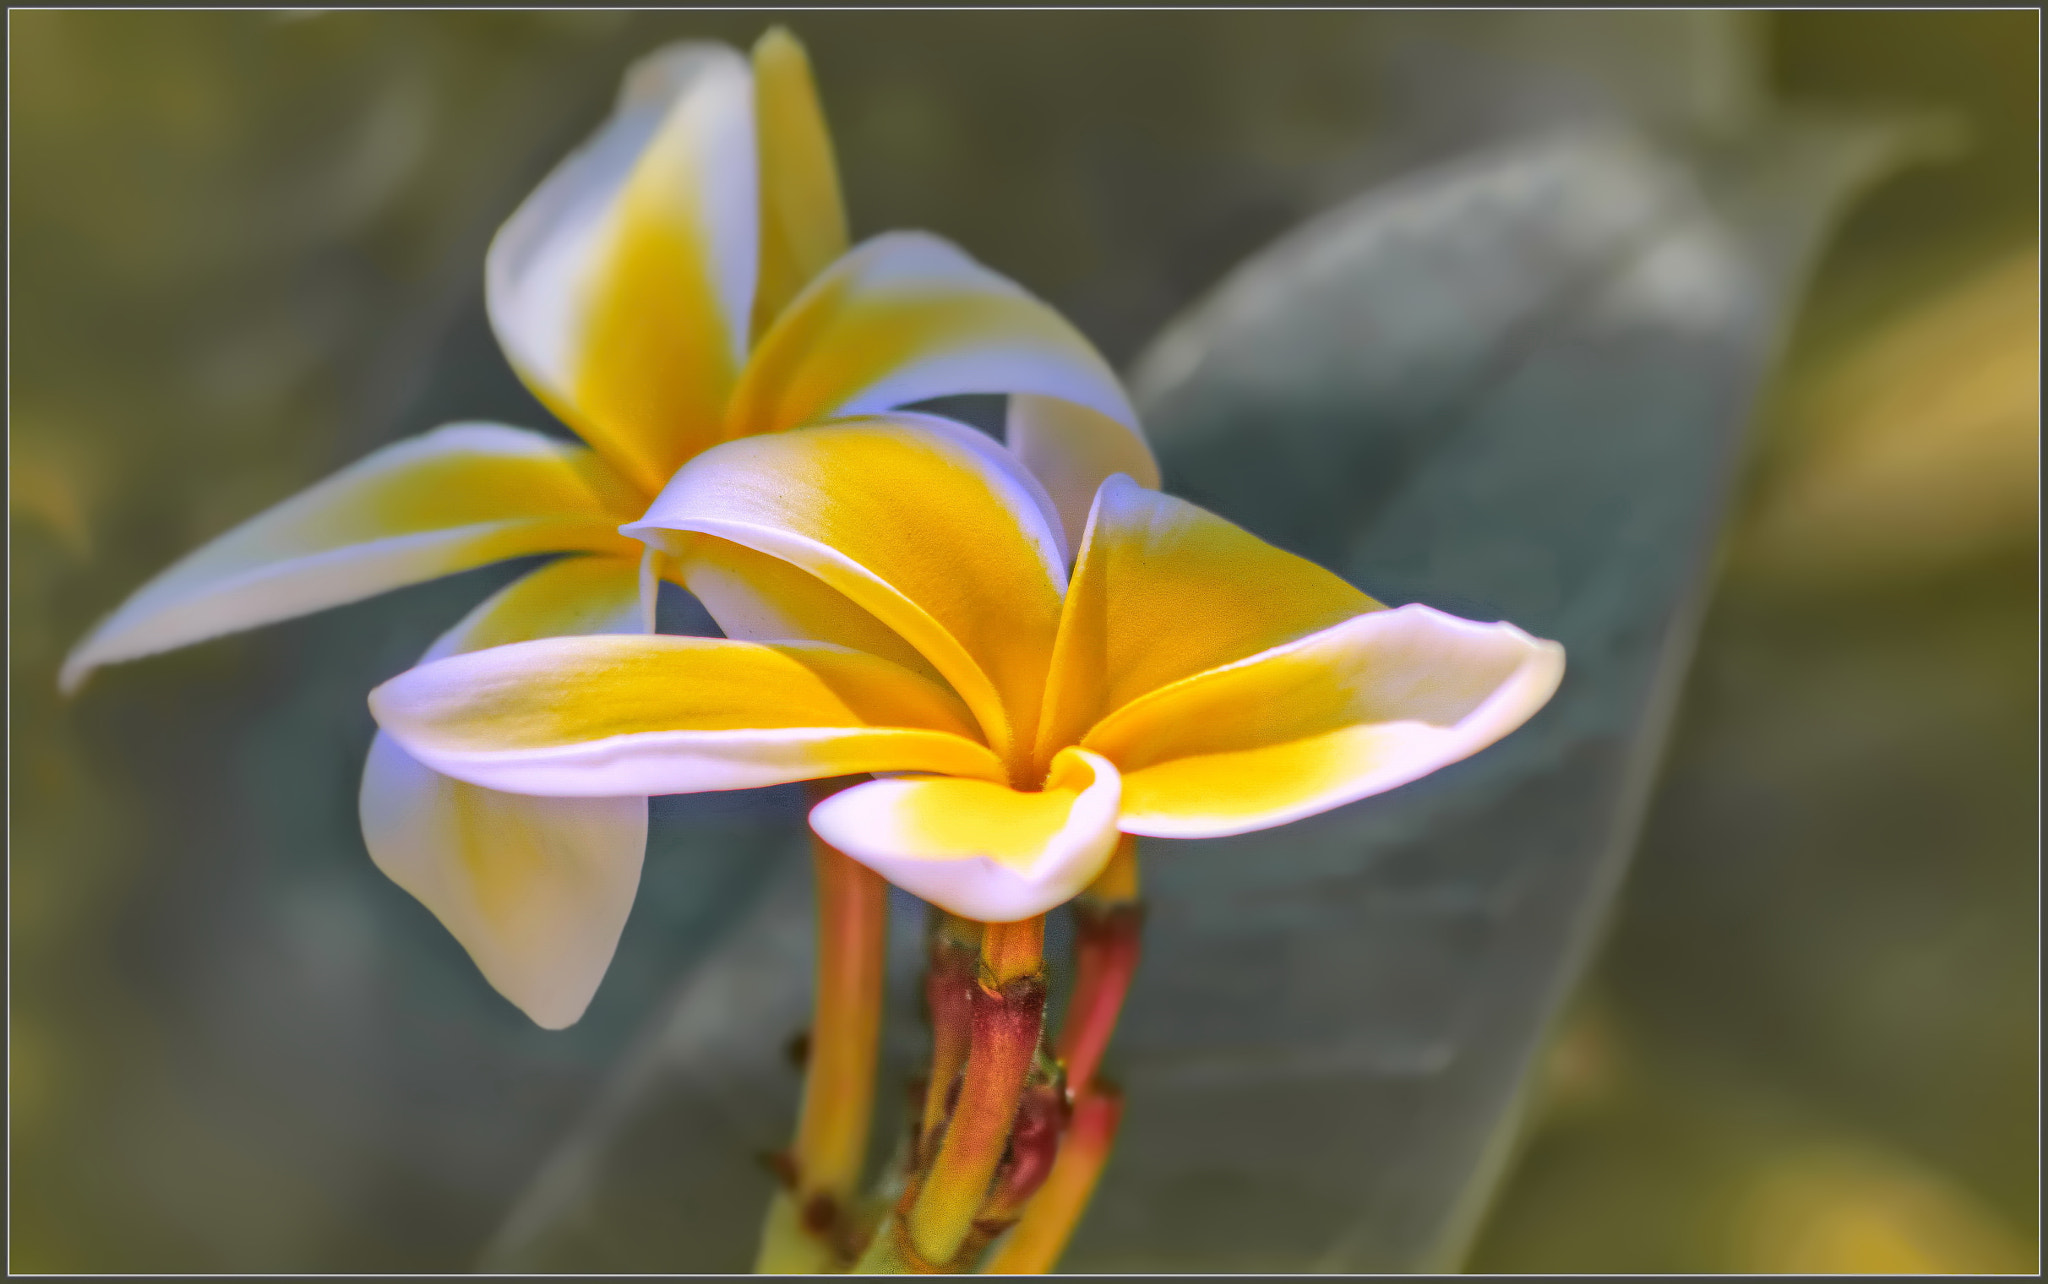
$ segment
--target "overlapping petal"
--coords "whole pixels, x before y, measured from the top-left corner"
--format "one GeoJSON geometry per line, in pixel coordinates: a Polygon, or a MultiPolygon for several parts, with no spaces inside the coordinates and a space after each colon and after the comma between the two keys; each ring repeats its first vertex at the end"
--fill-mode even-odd
{"type": "Polygon", "coordinates": [[[880,658],[825,644],[778,644],[657,635],[542,639],[443,659],[402,673],[370,694],[372,713],[412,756],[437,770],[486,787],[554,796],[644,795],[744,788],[862,772],[918,771],[1002,780],[1002,763],[977,739],[968,713],[950,692],[880,658]]]}
{"type": "Polygon", "coordinates": [[[638,559],[630,556],[570,556],[547,563],[498,590],[437,639],[421,658],[422,664],[450,656],[543,637],[650,632],[641,611],[638,559]]]}
{"type": "Polygon", "coordinates": [[[1118,475],[1101,485],[1065,603],[1040,728],[1040,756],[1077,741],[1099,718],[1144,694],[1218,665],[1229,664],[1381,606],[1330,572],[1270,544],[1195,505],[1142,487],[1118,475]]]}
{"type": "Polygon", "coordinates": [[[1252,657],[1169,684],[1118,709],[1088,733],[1082,744],[1118,765],[1124,776],[1122,829],[1131,833],[1177,837],[1215,837],[1280,825],[1411,781],[1481,750],[1519,726],[1551,697],[1563,675],[1563,649],[1504,623],[1478,624],[1417,605],[1367,613],[1252,657]]]}
{"type": "Polygon", "coordinates": [[[1049,306],[940,238],[923,233],[897,232],[874,237],[851,250],[815,279],[762,338],[736,394],[726,430],[729,437],[780,430],[829,419],[876,412],[941,396],[966,393],[1039,394],[1076,402],[1107,418],[1118,433],[1138,434],[1138,421],[1113,372],[1082,335],[1049,306]]]}
{"type": "Polygon", "coordinates": [[[426,906],[465,949],[492,986],[544,1028],[561,1029],[580,1018],[608,968],[636,892],[646,843],[648,808],[644,797],[543,798],[486,790],[433,771],[408,755],[388,735],[377,736],[365,767],[360,813],[365,840],[380,870],[426,906]]]}
{"type": "Polygon", "coordinates": [[[1011,744],[1030,744],[1066,575],[1059,537],[1049,526],[1028,477],[1001,453],[962,441],[957,426],[942,431],[921,423],[877,418],[731,442],[683,467],[641,521],[623,528],[686,560],[691,549],[676,533],[714,536],[800,567],[855,604],[913,646],[971,707],[991,747],[1007,758],[1011,744]]]}
{"type": "Polygon", "coordinates": [[[808,282],[848,248],[848,233],[831,143],[804,48],[786,29],[775,26],[762,36],[752,51],[760,166],[761,233],[758,282],[753,307],[752,337],[758,338],[808,282]]]}
{"type": "MultiPolygon", "coordinates": [[[[380,870],[423,903],[464,947],[492,986],[545,1028],[561,1028],[579,1019],[608,967],[637,889],[647,833],[647,803],[641,797],[555,798],[499,792],[454,779],[425,767],[381,729],[372,745],[361,785],[359,813],[366,846],[380,870]]],[[[621,557],[570,557],[545,565],[494,594],[435,642],[425,661],[545,635],[642,632],[637,568],[621,557]]]]}
{"type": "Polygon", "coordinates": [[[1060,515],[1061,527],[1070,553],[1080,550],[1096,493],[1108,477],[1123,473],[1144,488],[1157,489],[1161,481],[1158,466],[1144,437],[1134,429],[1085,406],[1060,398],[1021,393],[1009,397],[1005,438],[1008,449],[1042,483],[1060,515]]]}
{"type": "Polygon", "coordinates": [[[629,70],[614,114],[590,141],[559,165],[501,229],[486,260],[487,301],[494,328],[514,368],[552,409],[651,494],[682,459],[714,442],[747,349],[761,234],[753,84],[747,61],[723,44],[683,43],[656,51],[629,70]]]}
{"type": "Polygon", "coordinates": [[[1118,841],[1119,776],[1114,765],[1094,754],[1070,747],[1055,758],[1042,789],[1028,793],[985,781],[925,777],[876,781],[837,793],[819,804],[811,814],[812,826],[825,841],[877,871],[891,882],[955,914],[987,922],[1014,921],[1040,914],[1076,895],[1100,873],[1118,841]]]}
{"type": "Polygon", "coordinates": [[[59,677],[63,690],[76,690],[93,668],[315,611],[501,559],[549,551],[586,550],[637,556],[637,548],[615,530],[633,502],[622,482],[586,449],[506,426],[472,423],[451,425],[383,449],[244,523],[183,558],[138,591],[73,649],[59,677]]]}
{"type": "Polygon", "coordinates": [[[887,659],[944,686],[945,680],[914,647],[863,607],[798,565],[730,541],[706,535],[672,533],[666,539],[675,552],[663,555],[674,576],[697,598],[728,638],[754,642],[813,641],[843,646],[887,659]]]}

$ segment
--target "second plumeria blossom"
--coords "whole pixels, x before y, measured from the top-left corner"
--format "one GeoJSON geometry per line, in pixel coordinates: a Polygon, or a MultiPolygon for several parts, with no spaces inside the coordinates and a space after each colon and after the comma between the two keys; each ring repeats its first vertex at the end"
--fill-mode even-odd
{"type": "MultiPolygon", "coordinates": [[[[1009,394],[1008,442],[1024,464],[1081,512],[1100,477],[1119,470],[1156,482],[1151,456],[1114,373],[1079,333],[1042,302],[937,236],[887,232],[850,248],[828,133],[802,47],[778,28],[746,55],[720,44],[687,41],[651,53],[628,70],[613,114],[524,201],[495,236],[484,268],[489,319],[511,366],[584,444],[496,423],[456,423],[386,447],[192,552],[135,593],[73,649],[59,682],[74,691],[95,669],[511,558],[563,553],[486,600],[433,644],[427,659],[548,635],[652,632],[654,591],[666,568],[618,527],[641,514],[682,463],[721,441],[957,394],[1009,394]]],[[[360,808],[365,841],[377,865],[430,908],[467,948],[491,983],[546,1027],[563,1027],[581,1016],[609,962],[634,898],[648,828],[639,798],[570,799],[504,794],[437,774],[379,735],[364,770],[360,808]]]]}
{"type": "Polygon", "coordinates": [[[728,442],[685,465],[631,532],[664,551],[727,632],[727,639],[626,635],[542,639],[454,656],[409,671],[372,692],[371,708],[383,728],[435,769],[497,790],[563,797],[618,797],[733,789],[863,773],[884,777],[832,795],[810,814],[818,835],[905,889],[961,916],[998,923],[1037,915],[1077,894],[1099,874],[1122,833],[1190,838],[1230,835],[1284,824],[1408,782],[1478,751],[1516,728],[1551,697],[1563,673],[1563,648],[1504,623],[1476,624],[1416,604],[1389,610],[1339,578],[1197,507],[1112,475],[1097,490],[1071,560],[1059,505],[1025,467],[973,431],[916,416],[891,416],[728,442]]]}

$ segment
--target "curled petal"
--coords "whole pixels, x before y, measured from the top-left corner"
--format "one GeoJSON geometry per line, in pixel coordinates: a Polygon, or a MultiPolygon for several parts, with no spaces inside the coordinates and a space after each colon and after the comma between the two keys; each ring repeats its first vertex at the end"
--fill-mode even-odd
{"type": "Polygon", "coordinates": [[[1564,649],[1509,625],[1472,623],[1417,604],[1365,614],[1259,655],[1181,681],[1124,706],[1091,730],[1083,744],[1117,764],[1124,775],[1123,830],[1169,837],[1214,837],[1278,826],[1411,781],[1479,751],[1518,727],[1547,702],[1562,679],[1564,649]]]}
{"type": "Polygon", "coordinates": [[[1068,549],[1080,549],[1094,499],[1102,482],[1114,474],[1125,474],[1141,486],[1155,490],[1160,484],[1159,468],[1147,442],[1135,428],[1072,401],[1030,394],[1015,394],[1009,397],[1005,440],[1009,449],[1046,489],[1057,508],[1068,549]]]}
{"type": "Polygon", "coordinates": [[[968,393],[1031,393],[1071,400],[1115,421],[1120,433],[1137,431],[1137,418],[1113,372],[1083,336],[1049,306],[940,238],[922,233],[898,232],[877,236],[852,249],[812,282],[763,337],[738,388],[727,426],[728,437],[771,432],[829,419],[876,412],[940,396],[968,393]]]}
{"type": "Polygon", "coordinates": [[[437,773],[411,758],[388,734],[380,732],[373,743],[361,786],[360,814],[365,840],[378,869],[422,902],[464,947],[490,984],[541,1026],[556,1030],[579,1020],[609,966],[636,892],[648,830],[645,797],[539,798],[489,790],[437,773]]]}
{"type": "MultiPolygon", "coordinates": [[[[544,798],[494,791],[435,772],[411,757],[386,733],[379,731],[366,764],[358,803],[363,832],[371,858],[387,876],[422,902],[462,944],[492,986],[545,1028],[562,1028],[580,1018],[609,964],[636,892],[645,844],[648,812],[643,798],[544,798]]],[[[570,557],[548,564],[501,589],[443,635],[426,654],[425,661],[543,635],[641,632],[636,568],[622,557],[570,557]]]]}
{"type": "Polygon", "coordinates": [[[1001,778],[1000,763],[974,736],[969,716],[952,694],[882,659],[823,644],[764,645],[726,640],[656,635],[541,639],[447,658],[407,671],[370,693],[372,713],[411,755],[439,771],[492,789],[556,796],[624,796],[736,789],[863,772],[912,770],[1001,778]]]}
{"type": "Polygon", "coordinates": [[[805,285],[847,249],[848,233],[830,139],[804,47],[787,29],[776,25],[759,39],[751,51],[760,152],[761,239],[758,288],[754,300],[752,334],[758,338],[805,285]]]}
{"type": "Polygon", "coordinates": [[[630,492],[588,450],[527,431],[491,424],[453,424],[385,448],[191,552],[137,592],[76,647],[64,664],[59,685],[74,691],[94,668],[326,608],[509,557],[556,551],[585,550],[633,555],[633,545],[615,532],[622,511],[630,512],[630,492]]]}
{"type": "Polygon", "coordinates": [[[745,59],[723,44],[683,43],[657,51],[630,68],[613,115],[586,144],[559,165],[498,232],[486,260],[487,303],[493,325],[513,367],[545,403],[651,494],[688,455],[715,441],[727,399],[745,359],[760,235],[752,77],[745,59]]]}
{"type": "Polygon", "coordinates": [[[828,843],[877,871],[891,882],[952,913],[986,922],[1015,921],[1041,914],[1076,895],[1103,870],[1118,840],[1119,777],[1114,765],[1094,754],[1071,747],[1057,756],[1040,792],[1024,792],[986,781],[926,777],[874,781],[833,795],[811,811],[812,828],[828,843]]]}
{"type": "Polygon", "coordinates": [[[725,443],[682,468],[640,521],[622,528],[687,561],[691,550],[676,534],[713,536],[787,562],[818,578],[908,642],[964,699],[1000,755],[1015,738],[1026,744],[1038,707],[1065,578],[1059,536],[1049,527],[1029,477],[999,449],[965,443],[962,428],[878,417],[725,443]]]}
{"type": "Polygon", "coordinates": [[[1381,606],[1322,567],[1269,544],[1195,505],[1142,487],[1126,476],[1111,476],[1099,489],[1064,607],[1040,728],[1041,753],[1078,741],[1095,720],[1141,696],[1191,675],[1250,656],[1381,606]]]}

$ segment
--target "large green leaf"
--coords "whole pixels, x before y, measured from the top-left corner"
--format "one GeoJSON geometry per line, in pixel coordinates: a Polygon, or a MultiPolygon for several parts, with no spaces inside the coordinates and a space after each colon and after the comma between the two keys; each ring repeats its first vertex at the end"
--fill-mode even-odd
{"type": "MultiPolygon", "coordinates": [[[[1568,646],[1570,668],[1559,696],[1532,724],[1478,758],[1398,791],[1277,831],[1212,842],[1147,844],[1147,953],[1111,1057],[1130,1104],[1115,1159],[1065,1264],[1072,1270],[1409,1270],[1454,1265],[1510,1145],[1523,1083],[1548,1023],[1585,962],[1628,856],[1707,583],[1710,555],[1752,405],[1806,268],[1843,200],[1898,155],[1901,134],[1883,126],[1786,119],[1710,151],[1663,148],[1614,128],[1580,129],[1501,147],[1413,174],[1322,216],[1245,264],[1157,341],[1135,378],[1171,487],[1344,574],[1389,602],[1421,600],[1480,619],[1505,618],[1568,646]]],[[[749,1161],[784,1141],[797,1087],[780,1045],[807,1018],[809,908],[802,870],[794,869],[691,979],[596,1114],[531,1187],[486,1260],[523,1269],[732,1269],[744,1266],[769,1178],[749,1161]]],[[[901,1075],[914,1065],[915,906],[899,905],[888,1055],[901,1075]]]]}
{"type": "Polygon", "coordinates": [[[1389,602],[1421,600],[1479,619],[1505,618],[1567,646],[1568,676],[1554,703],[1503,745],[1412,787],[1279,831],[1208,843],[1157,844],[1147,859],[1153,910],[1145,966],[1119,1040],[1132,1102],[1116,1162],[1068,1259],[1074,1269],[1154,1266],[1396,1271],[1455,1265],[1510,1143],[1517,1105],[1545,1028],[1587,959],[1631,849],[1707,587],[1711,552],[1753,400],[1808,262],[1840,201],[1894,158],[1902,136],[1889,128],[1794,119],[1716,153],[1661,154],[1620,133],[1575,134],[1475,159],[1339,209],[1246,266],[1147,354],[1138,382],[1173,487],[1330,566],[1389,602]]]}

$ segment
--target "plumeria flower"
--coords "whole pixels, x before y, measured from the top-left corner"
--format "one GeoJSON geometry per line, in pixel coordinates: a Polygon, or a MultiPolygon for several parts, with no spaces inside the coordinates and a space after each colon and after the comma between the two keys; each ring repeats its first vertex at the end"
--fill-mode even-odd
{"type": "MultiPolygon", "coordinates": [[[[1092,487],[1107,471],[1124,470],[1156,484],[1157,470],[1115,376],[1079,332],[1021,288],[929,234],[884,234],[849,250],[831,147],[801,46],[777,29],[745,56],[721,44],[687,43],[663,48],[630,68],[612,116],[532,193],[496,235],[485,264],[489,319],[521,378],[587,445],[498,424],[458,423],[385,448],[195,551],[138,591],[76,647],[59,678],[72,691],[95,669],[515,556],[568,552],[489,598],[434,644],[429,660],[499,644],[561,634],[650,634],[660,560],[618,529],[641,514],[681,464],[720,442],[957,393],[1012,393],[1009,444],[1054,493],[1092,487]]],[[[579,1018],[612,956],[636,889],[648,822],[642,799],[541,797],[497,792],[438,775],[381,734],[366,764],[359,810],[376,864],[438,915],[498,989],[545,1027],[579,1018]]]]}
{"type": "Polygon", "coordinates": [[[817,834],[901,887],[964,917],[1000,923],[1038,915],[1078,893],[1102,871],[1121,833],[1200,839],[1282,825],[1403,784],[1476,752],[1520,725],[1550,698],[1562,676],[1563,648],[1504,623],[1472,623],[1417,604],[1389,610],[1337,577],[1197,507],[1112,474],[1095,490],[1071,564],[1060,502],[994,443],[960,426],[896,414],[723,444],[684,466],[633,531],[673,559],[729,638],[621,636],[546,639],[459,655],[408,671],[371,693],[376,720],[418,758],[451,775],[499,789],[587,799],[742,788],[870,772],[882,777],[829,796],[810,813],[817,834]]]}

